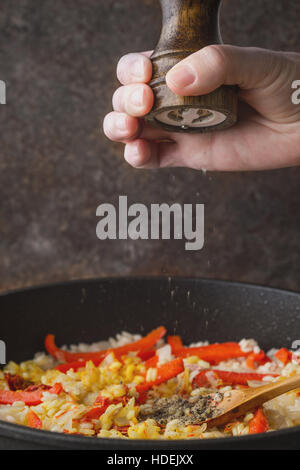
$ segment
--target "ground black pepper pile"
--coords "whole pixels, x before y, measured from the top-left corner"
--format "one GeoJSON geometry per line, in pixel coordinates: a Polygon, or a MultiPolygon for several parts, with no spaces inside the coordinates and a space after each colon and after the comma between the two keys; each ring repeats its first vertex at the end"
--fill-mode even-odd
{"type": "MultiPolygon", "coordinates": [[[[179,420],[179,424],[184,425],[191,425],[200,424],[200,423],[216,416],[216,395],[202,395],[204,396],[185,398],[180,396],[176,396],[168,398],[163,398],[155,399],[151,405],[141,406],[139,417],[140,420],[153,419],[160,425],[165,425],[169,422],[176,419],[179,420]]],[[[222,399],[222,394],[218,393],[218,401],[222,399]]]]}

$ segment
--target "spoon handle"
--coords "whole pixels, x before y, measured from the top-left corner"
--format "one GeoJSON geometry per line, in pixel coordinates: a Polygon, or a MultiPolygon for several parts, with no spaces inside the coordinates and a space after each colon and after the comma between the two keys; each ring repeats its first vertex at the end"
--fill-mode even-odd
{"type": "Polygon", "coordinates": [[[300,375],[295,375],[297,376],[290,377],[284,380],[280,380],[274,383],[274,382],[271,383],[251,391],[252,399],[256,399],[259,400],[259,404],[263,404],[263,403],[273,399],[283,394],[298,388],[300,388],[300,375]]]}
{"type": "Polygon", "coordinates": [[[224,398],[218,407],[221,413],[220,415],[207,422],[208,427],[221,426],[242,416],[265,403],[287,392],[300,388],[300,374],[292,377],[265,385],[257,388],[241,390],[234,390],[230,392],[230,396],[228,398],[224,398]]]}

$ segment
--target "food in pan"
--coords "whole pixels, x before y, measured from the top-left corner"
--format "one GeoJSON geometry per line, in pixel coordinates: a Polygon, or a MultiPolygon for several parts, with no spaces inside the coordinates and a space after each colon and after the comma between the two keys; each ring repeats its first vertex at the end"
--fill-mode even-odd
{"type": "Polygon", "coordinates": [[[179,336],[167,336],[165,327],[159,327],[143,337],[124,332],[106,342],[58,348],[53,335],[46,336],[45,345],[48,354],[38,353],[33,360],[17,364],[11,361],[0,373],[0,419],[38,429],[103,438],[142,439],[202,439],[262,433],[293,426],[300,425],[300,389],[276,398],[233,422],[219,428],[211,428],[204,422],[212,416],[213,403],[221,399],[233,389],[245,387],[255,387],[300,373],[300,359],[295,353],[284,348],[265,353],[254,340],[216,344],[200,343],[184,346],[179,336]]]}

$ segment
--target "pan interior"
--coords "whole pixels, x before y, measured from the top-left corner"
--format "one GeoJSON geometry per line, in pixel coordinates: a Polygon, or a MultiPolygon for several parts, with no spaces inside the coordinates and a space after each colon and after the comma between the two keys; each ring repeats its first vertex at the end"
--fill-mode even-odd
{"type": "MultiPolygon", "coordinates": [[[[7,360],[21,361],[32,358],[37,351],[43,350],[43,340],[47,333],[54,333],[58,344],[70,344],[103,340],[121,331],[143,334],[160,325],[166,326],[169,334],[180,334],[186,344],[202,340],[212,342],[235,341],[245,338],[255,338],[264,349],[286,346],[290,348],[292,343],[296,341],[300,314],[300,294],[255,286],[216,281],[192,279],[144,278],[116,278],[88,281],[81,281],[21,291],[0,296],[1,326],[1,339],[7,344],[7,360]]],[[[0,437],[5,426],[0,422],[0,437]]],[[[114,443],[108,443],[105,448],[113,448],[114,443]]],[[[185,442],[186,448],[194,444],[185,442]]],[[[215,441],[215,448],[222,445],[215,441]]],[[[204,447],[209,444],[196,443],[204,447]]]]}

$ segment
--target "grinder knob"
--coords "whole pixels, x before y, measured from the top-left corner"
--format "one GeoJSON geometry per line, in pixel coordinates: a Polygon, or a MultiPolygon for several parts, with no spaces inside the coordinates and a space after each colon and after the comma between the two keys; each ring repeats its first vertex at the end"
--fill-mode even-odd
{"type": "Polygon", "coordinates": [[[219,25],[219,16],[221,0],[160,0],[163,16],[163,25],[160,40],[151,58],[153,65],[153,75],[150,84],[155,94],[155,103],[151,112],[146,116],[146,120],[152,125],[173,132],[183,132],[200,133],[228,128],[236,123],[237,119],[238,96],[236,87],[228,86],[222,86],[208,95],[187,97],[179,96],[173,93],[166,84],[165,77],[168,71],[179,62],[191,54],[208,45],[222,43],[219,25]]]}

